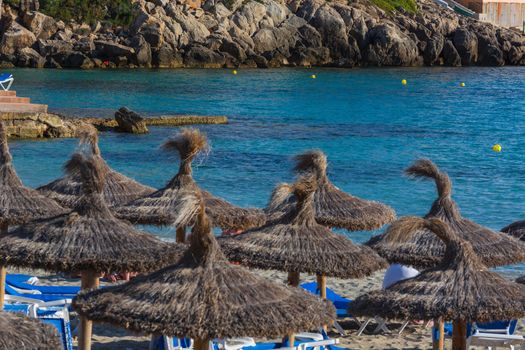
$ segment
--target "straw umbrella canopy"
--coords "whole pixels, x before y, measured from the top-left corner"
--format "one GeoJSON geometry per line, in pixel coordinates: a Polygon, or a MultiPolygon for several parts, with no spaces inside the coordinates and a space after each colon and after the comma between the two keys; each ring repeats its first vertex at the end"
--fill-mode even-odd
{"type": "MultiPolygon", "coordinates": [[[[196,129],[185,128],[172,139],[166,142],[163,146],[165,150],[178,152],[181,161],[178,173],[173,177],[165,187],[152,194],[136,200],[116,209],[119,217],[129,220],[133,223],[159,225],[175,225],[177,229],[177,241],[184,241],[185,227],[192,224],[195,216],[176,209],[184,203],[180,203],[190,197],[197,198],[201,191],[192,176],[192,162],[197,155],[206,151],[208,147],[206,136],[196,129]]],[[[202,190],[202,195],[205,199],[207,212],[217,226],[227,230],[244,229],[262,224],[267,219],[262,211],[255,209],[244,209],[233,205],[202,190]]]]}
{"type": "Polygon", "coordinates": [[[445,244],[445,252],[438,266],[424,271],[414,278],[401,281],[384,290],[373,291],[354,300],[349,307],[349,312],[356,316],[379,316],[392,319],[417,319],[426,320],[435,319],[454,321],[453,349],[466,349],[466,322],[482,322],[520,318],[525,315],[525,287],[509,281],[486,267],[470,243],[456,234],[452,226],[437,218],[424,219],[415,217],[406,217],[392,224],[397,234],[394,239],[400,242],[408,241],[422,230],[429,231],[445,244]]]}
{"type": "Polygon", "coordinates": [[[225,257],[211,231],[211,224],[202,205],[191,198],[186,204],[194,208],[191,212],[197,212],[196,222],[190,237],[190,246],[182,258],[175,264],[148,275],[140,276],[125,284],[106,288],[86,293],[81,292],[73,301],[73,307],[82,315],[91,319],[124,327],[137,332],[178,337],[190,337],[195,340],[196,350],[208,349],[208,340],[216,338],[243,337],[272,337],[315,328],[335,320],[335,311],[333,306],[316,298],[304,291],[271,282],[250,272],[243,267],[230,264],[225,257]]]}
{"type": "MultiPolygon", "coordinates": [[[[311,150],[295,157],[296,163],[294,170],[299,174],[310,173],[316,176],[318,184],[314,199],[315,217],[318,223],[331,227],[343,228],[351,231],[374,230],[395,220],[395,213],[392,208],[379,202],[366,200],[353,196],[342,191],[329,180],[327,174],[327,157],[321,150],[311,150]]],[[[275,189],[266,210],[269,216],[275,218],[292,209],[297,199],[293,195],[290,190],[291,186],[287,184],[280,184],[275,189]]]]}
{"type": "MultiPolygon", "coordinates": [[[[437,187],[438,196],[425,218],[438,218],[449,224],[454,233],[462,239],[469,241],[472,245],[474,250],[481,258],[484,264],[490,267],[512,264],[525,261],[525,247],[524,243],[508,235],[495,232],[474,222],[462,217],[457,205],[451,197],[452,189],[452,184],[447,174],[439,170],[437,166],[428,159],[419,159],[404,172],[413,177],[434,179],[437,187]]],[[[440,262],[445,252],[445,245],[430,230],[423,228],[411,235],[409,239],[402,241],[395,238],[402,233],[397,231],[403,227],[396,225],[387,229],[385,233],[371,238],[367,244],[372,247],[382,256],[392,263],[398,263],[423,268],[435,266],[440,262]]]]}
{"type": "MultiPolygon", "coordinates": [[[[115,206],[122,205],[133,200],[152,193],[156,190],[151,187],[143,185],[132,179],[110,168],[103,159],[98,144],[98,137],[97,130],[92,126],[87,126],[79,132],[80,141],[79,147],[89,147],[95,157],[99,158],[107,174],[103,192],[106,203],[111,206],[115,206]]],[[[64,176],[36,189],[41,193],[46,196],[55,200],[65,207],[73,208],[77,199],[83,195],[82,182],[79,176],[64,176]]]]}
{"type": "Polygon", "coordinates": [[[51,325],[45,324],[35,318],[31,318],[19,313],[14,313],[0,312],[0,349],[20,349],[51,350],[62,349],[62,343],[55,327],[51,325]]]}
{"type": "MultiPolygon", "coordinates": [[[[18,225],[36,218],[43,218],[60,214],[66,211],[54,201],[43,196],[36,191],[23,185],[14,168],[11,155],[9,151],[5,124],[0,121],[0,234],[5,235],[10,225],[18,225]]],[[[3,309],[4,299],[6,270],[5,265],[0,265],[0,309],[3,309]]]]}
{"type": "Polygon", "coordinates": [[[507,233],[522,241],[525,241],[525,220],[521,220],[523,221],[518,221],[511,224],[505,227],[501,230],[502,232],[507,233]]]}
{"type": "MultiPolygon", "coordinates": [[[[114,217],[104,200],[103,191],[107,169],[98,157],[91,154],[75,153],[64,167],[68,175],[80,177],[82,184],[83,194],[75,204],[75,208],[71,212],[46,219],[36,220],[17,227],[0,238],[0,264],[34,268],[41,268],[52,271],[80,271],[82,276],[82,289],[98,288],[100,272],[111,271],[134,271],[141,272],[155,270],[172,262],[181,255],[181,250],[173,245],[161,241],[146,233],[138,231],[130,224],[114,217]]],[[[90,349],[91,324],[81,321],[80,349],[90,349]]]]}
{"type": "Polygon", "coordinates": [[[361,278],[387,266],[386,262],[368,247],[354,244],[350,239],[334,233],[329,229],[317,223],[314,215],[314,205],[317,182],[312,175],[301,177],[294,186],[293,191],[296,201],[295,208],[280,218],[269,222],[261,227],[249,230],[242,234],[232,237],[220,238],[221,245],[230,260],[239,262],[251,267],[265,269],[274,269],[289,272],[289,283],[298,286],[300,272],[316,274],[319,278],[321,293],[324,298],[326,286],[325,281],[325,276],[344,278],[361,278]]]}

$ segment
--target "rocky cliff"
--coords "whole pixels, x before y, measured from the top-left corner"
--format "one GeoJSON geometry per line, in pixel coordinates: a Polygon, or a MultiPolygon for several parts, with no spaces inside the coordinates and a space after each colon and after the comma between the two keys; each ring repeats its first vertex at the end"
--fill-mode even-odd
{"type": "Polygon", "coordinates": [[[215,0],[207,0],[198,8],[188,7],[188,2],[180,0],[139,0],[134,3],[134,19],[130,28],[116,28],[99,24],[93,25],[60,22],[39,12],[11,9],[5,6],[0,23],[2,38],[0,45],[0,61],[3,66],[66,68],[164,67],[168,68],[187,67],[219,68],[224,67],[334,66],[339,67],[370,66],[407,66],[438,65],[457,66],[480,65],[490,66],[525,65],[525,42],[517,32],[462,17],[428,0],[418,0],[418,9],[414,14],[400,10],[386,13],[366,0],[330,1],[310,0],[229,0],[225,3],[215,0]]]}

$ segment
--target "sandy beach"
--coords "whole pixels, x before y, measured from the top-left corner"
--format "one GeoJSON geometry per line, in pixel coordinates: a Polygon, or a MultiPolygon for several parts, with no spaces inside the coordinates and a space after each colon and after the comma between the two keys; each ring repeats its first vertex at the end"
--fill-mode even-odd
{"type": "MultiPolygon", "coordinates": [[[[402,334],[398,336],[398,330],[401,324],[399,321],[388,322],[389,333],[372,334],[376,327],[376,323],[372,321],[363,335],[357,337],[358,324],[350,318],[339,320],[340,325],[347,331],[345,335],[341,336],[332,329],[330,337],[339,338],[341,347],[359,350],[410,350],[421,350],[432,349],[431,342],[431,329],[414,323],[408,325],[402,334]]],[[[139,350],[148,349],[150,337],[129,332],[123,329],[103,324],[95,324],[93,335],[93,350],[139,350]]],[[[379,271],[365,279],[353,280],[328,279],[328,287],[338,293],[348,298],[354,298],[367,291],[381,288],[384,271],[379,271]]],[[[78,280],[64,278],[54,275],[47,275],[41,271],[9,270],[13,273],[26,273],[39,276],[39,285],[54,284],[73,285],[78,284],[78,280]]],[[[274,281],[285,281],[287,274],[277,271],[251,270],[274,281]]],[[[301,282],[315,281],[315,276],[301,275],[301,282]]],[[[73,312],[72,317],[72,330],[78,324],[73,312]]],[[[452,342],[448,338],[444,348],[450,348],[452,342]]],[[[520,324],[517,334],[523,333],[523,328],[520,324]]],[[[108,285],[104,281],[101,285],[108,285]]],[[[76,337],[74,344],[76,346],[76,337]]]]}

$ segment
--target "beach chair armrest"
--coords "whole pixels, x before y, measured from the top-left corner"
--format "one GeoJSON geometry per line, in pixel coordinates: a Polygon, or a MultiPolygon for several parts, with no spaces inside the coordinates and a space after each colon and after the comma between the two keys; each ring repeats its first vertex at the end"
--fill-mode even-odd
{"type": "Polygon", "coordinates": [[[295,334],[295,337],[296,339],[309,340],[319,341],[324,339],[323,335],[318,333],[302,332],[295,334]]]}

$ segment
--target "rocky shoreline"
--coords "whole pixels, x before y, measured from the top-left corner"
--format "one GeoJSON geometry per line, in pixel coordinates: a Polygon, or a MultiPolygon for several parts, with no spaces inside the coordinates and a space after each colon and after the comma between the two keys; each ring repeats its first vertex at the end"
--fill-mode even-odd
{"type": "Polygon", "coordinates": [[[50,113],[1,113],[0,118],[5,124],[7,128],[7,136],[10,138],[33,139],[38,138],[70,138],[77,137],[78,129],[83,127],[87,124],[93,125],[100,131],[112,131],[117,132],[140,133],[148,132],[146,126],[178,126],[202,124],[228,124],[228,118],[224,116],[204,116],[182,115],[171,116],[149,117],[141,118],[141,122],[145,125],[142,132],[135,132],[130,129],[121,130],[122,125],[114,119],[106,118],[73,118],[50,113]]]}
{"type": "Polygon", "coordinates": [[[61,22],[36,11],[23,11],[4,5],[1,21],[0,63],[1,67],[92,68],[122,68],[151,67],[168,68],[191,67],[210,68],[235,67],[328,66],[334,67],[377,66],[430,66],[435,65],[458,66],[482,65],[486,66],[525,65],[525,44],[522,36],[514,31],[463,17],[428,0],[418,0],[418,12],[412,13],[401,10],[387,13],[366,0],[229,0],[224,3],[217,0],[205,0],[200,7],[192,8],[183,0],[134,0],[133,23],[129,28],[116,28],[98,23],[94,25],[61,22]]]}

